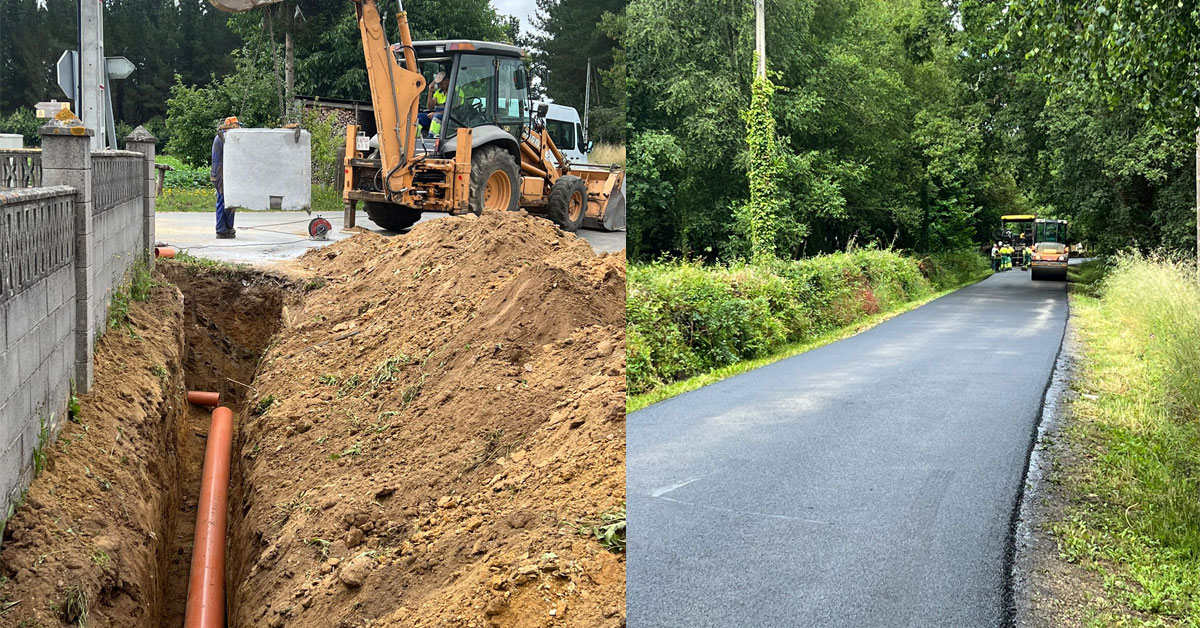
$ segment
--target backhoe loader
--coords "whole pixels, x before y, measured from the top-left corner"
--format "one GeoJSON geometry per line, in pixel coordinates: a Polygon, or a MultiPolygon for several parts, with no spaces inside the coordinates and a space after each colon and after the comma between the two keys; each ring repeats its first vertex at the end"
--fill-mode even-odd
{"type": "Polygon", "coordinates": [[[523,209],[549,219],[568,232],[584,226],[613,231],[625,227],[624,173],[620,168],[570,163],[556,147],[545,128],[545,106],[530,112],[526,67],[522,49],[508,44],[468,40],[412,41],[405,11],[395,14],[401,39],[397,46],[389,46],[376,0],[353,0],[363,45],[377,130],[375,139],[365,137],[354,124],[347,127],[342,188],[348,217],[352,217],[356,203],[361,202],[371,221],[386,229],[398,231],[414,225],[424,210],[460,214],[523,209]],[[428,79],[443,71],[449,82],[436,127],[425,130],[420,110],[428,79]]]}

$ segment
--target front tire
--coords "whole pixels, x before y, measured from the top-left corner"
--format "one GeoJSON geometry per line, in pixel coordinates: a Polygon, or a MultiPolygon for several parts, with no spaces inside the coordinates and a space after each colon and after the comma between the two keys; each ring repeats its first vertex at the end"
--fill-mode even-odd
{"type": "Polygon", "coordinates": [[[565,175],[557,180],[552,188],[548,199],[547,212],[547,217],[566,232],[575,232],[581,227],[586,212],[587,202],[587,189],[586,184],[581,178],[571,175],[565,175]]]}
{"type": "Polygon", "coordinates": [[[473,151],[471,168],[469,208],[475,215],[480,215],[485,211],[514,211],[518,209],[520,194],[520,179],[518,165],[510,153],[498,146],[488,145],[473,151]]]}
{"type": "Polygon", "coordinates": [[[390,231],[399,232],[407,229],[421,219],[421,212],[412,208],[396,204],[364,201],[363,206],[370,220],[380,227],[390,231]]]}

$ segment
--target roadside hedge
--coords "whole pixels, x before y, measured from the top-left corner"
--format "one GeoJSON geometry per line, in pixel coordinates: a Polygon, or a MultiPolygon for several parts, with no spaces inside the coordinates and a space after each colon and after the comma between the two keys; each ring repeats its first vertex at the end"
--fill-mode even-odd
{"type": "Polygon", "coordinates": [[[743,360],[766,356],[787,344],[798,343],[950,287],[978,279],[988,272],[987,260],[972,252],[941,254],[920,260],[889,250],[864,249],[791,261],[780,260],[757,264],[703,265],[697,262],[666,261],[628,265],[627,326],[627,378],[629,391],[634,394],[743,360]]]}

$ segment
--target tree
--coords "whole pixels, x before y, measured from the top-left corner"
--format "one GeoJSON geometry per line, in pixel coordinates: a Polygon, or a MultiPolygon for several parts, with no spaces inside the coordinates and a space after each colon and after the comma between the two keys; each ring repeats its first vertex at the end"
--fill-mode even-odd
{"type": "Polygon", "coordinates": [[[1146,112],[1153,123],[1180,130],[1185,126],[1196,138],[1196,252],[1200,255],[1200,128],[1197,105],[1200,101],[1200,84],[1195,80],[1200,65],[1200,7],[1190,2],[1145,3],[1140,0],[1079,0],[1047,3],[1033,0],[1017,0],[1010,9],[1015,24],[1003,46],[1020,42],[1029,48],[1028,55],[1040,61],[1048,79],[1057,86],[1082,90],[1107,101],[1112,109],[1119,110],[1132,106],[1146,112]]]}
{"type": "Polygon", "coordinates": [[[536,66],[545,86],[546,95],[557,103],[583,110],[589,60],[592,70],[592,97],[598,105],[589,130],[589,137],[611,141],[623,141],[624,132],[617,103],[622,97],[615,94],[626,86],[614,87],[610,73],[614,70],[619,38],[624,28],[622,21],[626,5],[626,0],[538,0],[535,25],[545,34],[534,38],[536,66]],[[597,76],[607,77],[599,82],[595,80],[597,76]]]}

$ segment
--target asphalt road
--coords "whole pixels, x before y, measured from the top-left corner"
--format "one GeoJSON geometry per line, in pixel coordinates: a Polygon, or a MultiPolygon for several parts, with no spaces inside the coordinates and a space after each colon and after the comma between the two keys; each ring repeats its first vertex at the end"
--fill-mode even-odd
{"type": "Polygon", "coordinates": [[[1031,282],[1028,273],[1016,270],[992,277],[895,318],[861,334],[660,403],[630,415],[627,421],[628,627],[923,627],[986,628],[1003,625],[1011,523],[1042,399],[1064,331],[1067,309],[1063,282],[1031,282]]]}
{"type": "MultiPolygon", "coordinates": [[[[231,240],[216,240],[215,235],[214,214],[205,212],[163,212],[156,215],[156,239],[196,255],[225,262],[265,263],[295,258],[311,248],[318,248],[354,234],[342,231],[343,221],[341,212],[321,215],[334,226],[328,241],[314,241],[307,238],[307,224],[313,217],[301,211],[291,212],[272,211],[268,212],[238,211],[235,220],[238,238],[231,240]]],[[[603,232],[580,229],[578,235],[588,241],[597,252],[614,252],[625,248],[625,232],[603,232]]],[[[398,234],[380,228],[368,219],[365,212],[356,213],[356,225],[389,236],[398,234]]],[[[425,213],[420,222],[448,218],[445,213],[425,213]]]]}

